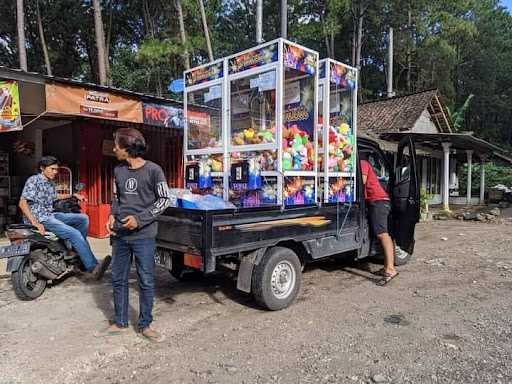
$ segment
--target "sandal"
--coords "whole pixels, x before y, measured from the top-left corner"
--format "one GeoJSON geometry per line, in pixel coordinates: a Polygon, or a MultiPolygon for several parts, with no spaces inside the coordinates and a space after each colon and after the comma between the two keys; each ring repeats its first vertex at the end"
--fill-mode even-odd
{"type": "Polygon", "coordinates": [[[165,340],[165,336],[153,329],[148,326],[148,327],[145,328],[140,330],[139,331],[138,335],[143,338],[153,343],[160,343],[165,340]]]}
{"type": "Polygon", "coordinates": [[[400,274],[397,272],[393,275],[391,275],[383,271],[382,278],[376,281],[376,285],[380,286],[384,286],[386,285],[397,276],[400,274]]]}
{"type": "Polygon", "coordinates": [[[115,327],[112,325],[107,328],[95,334],[96,337],[105,337],[118,336],[126,334],[129,329],[127,328],[129,327],[115,327]]]}
{"type": "Polygon", "coordinates": [[[385,276],[386,274],[386,273],[384,268],[380,268],[380,269],[374,272],[372,272],[373,275],[380,276],[385,276]]]}

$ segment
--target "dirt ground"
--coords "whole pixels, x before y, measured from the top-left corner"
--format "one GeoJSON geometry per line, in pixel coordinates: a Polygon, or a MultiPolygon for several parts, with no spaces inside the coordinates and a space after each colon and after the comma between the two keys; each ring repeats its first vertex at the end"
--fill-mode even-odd
{"type": "MultiPolygon", "coordinates": [[[[249,383],[512,383],[512,222],[489,224],[468,222],[442,221],[418,225],[416,255],[408,265],[400,268],[400,276],[387,287],[377,287],[370,272],[379,268],[379,264],[344,261],[325,261],[311,266],[304,272],[302,293],[294,306],[279,312],[267,312],[256,307],[250,296],[237,291],[233,282],[222,276],[178,282],[161,269],[158,273],[154,324],[167,338],[162,344],[148,344],[133,332],[120,337],[100,338],[93,335],[105,327],[112,315],[111,291],[108,276],[104,283],[88,283],[74,276],[46,291],[41,299],[33,302],[21,302],[15,298],[8,279],[0,279],[0,383],[249,383]]],[[[138,303],[135,274],[131,275],[132,322],[136,322],[138,303]]]]}

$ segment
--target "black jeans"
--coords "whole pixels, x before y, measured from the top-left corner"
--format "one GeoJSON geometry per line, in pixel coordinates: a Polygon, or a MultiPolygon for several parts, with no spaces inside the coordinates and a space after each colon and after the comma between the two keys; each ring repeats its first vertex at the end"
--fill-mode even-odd
{"type": "Polygon", "coordinates": [[[113,255],[112,268],[112,279],[115,314],[115,323],[120,327],[124,327],[128,326],[128,302],[129,298],[128,281],[132,255],[135,261],[138,278],[139,290],[139,313],[138,328],[143,329],[149,326],[153,320],[152,312],[154,297],[155,263],[154,258],[156,247],[155,238],[135,240],[125,240],[114,238],[112,240],[113,255]]]}

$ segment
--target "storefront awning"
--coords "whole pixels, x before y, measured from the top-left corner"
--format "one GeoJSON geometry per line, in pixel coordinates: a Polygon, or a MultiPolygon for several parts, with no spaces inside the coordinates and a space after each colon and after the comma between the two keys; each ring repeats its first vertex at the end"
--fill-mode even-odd
{"type": "Polygon", "coordinates": [[[476,156],[489,158],[493,156],[507,162],[512,163],[512,157],[501,148],[482,139],[480,139],[470,134],[458,133],[418,133],[403,132],[399,133],[383,133],[380,137],[386,140],[391,140],[398,141],[405,136],[411,136],[414,140],[414,141],[422,146],[438,150],[440,149],[442,143],[451,143],[453,149],[462,151],[473,150],[476,156]]]}

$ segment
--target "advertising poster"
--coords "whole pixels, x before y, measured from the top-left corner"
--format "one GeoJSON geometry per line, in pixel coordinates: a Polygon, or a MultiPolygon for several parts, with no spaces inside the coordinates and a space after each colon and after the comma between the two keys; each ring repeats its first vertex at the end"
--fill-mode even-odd
{"type": "Polygon", "coordinates": [[[186,86],[189,87],[199,84],[219,79],[224,76],[223,66],[223,62],[219,62],[196,69],[186,73],[185,76],[186,86]]]}
{"type": "Polygon", "coordinates": [[[232,74],[238,73],[246,70],[258,67],[274,62],[278,61],[278,47],[277,43],[266,47],[258,48],[248,52],[239,55],[229,59],[229,73],[232,74]]]}
{"type": "Polygon", "coordinates": [[[284,63],[286,67],[296,70],[303,73],[314,75],[316,70],[317,64],[317,57],[312,53],[307,51],[300,47],[288,44],[285,44],[284,49],[284,63]]]}
{"type": "Polygon", "coordinates": [[[181,108],[175,107],[168,105],[157,104],[151,103],[143,103],[143,120],[144,124],[169,128],[184,129],[184,122],[183,109],[181,108]]]}
{"type": "Polygon", "coordinates": [[[142,104],[140,101],[127,97],[106,92],[93,90],[80,87],[56,84],[46,84],[46,101],[47,111],[60,114],[81,115],[103,119],[142,123],[143,121],[142,104]]]}
{"type": "Polygon", "coordinates": [[[18,83],[16,81],[6,80],[0,80],[0,132],[5,132],[22,130],[21,115],[20,111],[18,83]]]}

